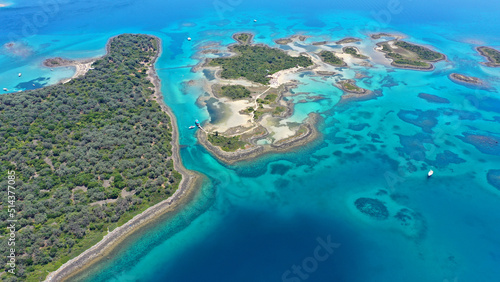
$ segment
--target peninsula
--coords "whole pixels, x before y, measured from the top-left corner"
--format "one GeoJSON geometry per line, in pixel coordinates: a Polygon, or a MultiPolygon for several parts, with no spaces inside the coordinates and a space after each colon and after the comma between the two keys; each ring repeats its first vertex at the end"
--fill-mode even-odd
{"type": "MultiPolygon", "coordinates": [[[[14,171],[20,186],[17,190],[17,234],[19,241],[17,267],[17,276],[27,281],[44,280],[50,271],[47,281],[58,281],[79,271],[136,229],[174,206],[179,198],[189,190],[197,176],[183,167],[179,155],[175,118],[164,104],[159,91],[159,81],[154,70],[154,63],[159,55],[161,43],[158,38],[146,35],[125,34],[114,37],[108,43],[106,56],[96,60],[86,74],[70,81],[39,89],[0,96],[0,137],[1,145],[0,163],[3,178],[8,171],[14,171]]],[[[52,59],[61,62],[65,60],[52,59]]]]}

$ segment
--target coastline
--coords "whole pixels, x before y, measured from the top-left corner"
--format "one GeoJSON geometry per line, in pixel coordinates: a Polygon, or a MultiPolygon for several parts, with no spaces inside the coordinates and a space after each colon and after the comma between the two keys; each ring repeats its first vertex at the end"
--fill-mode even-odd
{"type": "MultiPolygon", "coordinates": [[[[153,58],[151,66],[148,70],[148,78],[151,80],[155,87],[154,99],[158,102],[162,110],[167,113],[171,121],[172,127],[172,157],[174,169],[182,175],[182,179],[176,191],[170,197],[138,214],[130,220],[107,234],[96,244],[76,257],[68,261],[56,270],[48,274],[44,281],[64,281],[88,268],[98,261],[105,258],[105,254],[113,250],[116,246],[130,235],[167,212],[171,211],[179,205],[179,201],[195,189],[190,189],[199,184],[202,178],[201,174],[188,170],[184,167],[180,156],[179,135],[176,118],[170,108],[164,103],[161,91],[161,82],[156,73],[155,66],[156,61],[162,55],[161,39],[155,36],[159,49],[157,55],[153,58]]],[[[108,40],[106,47],[106,53],[109,52],[109,45],[113,37],[108,40]]]]}
{"type": "Polygon", "coordinates": [[[220,161],[226,164],[233,164],[237,162],[252,160],[267,154],[288,152],[298,147],[304,146],[311,143],[320,137],[320,133],[317,128],[321,120],[321,116],[316,113],[311,113],[301,126],[305,128],[306,132],[297,134],[286,139],[281,140],[274,144],[262,145],[254,145],[251,147],[244,149],[240,149],[233,152],[228,152],[224,151],[219,147],[212,144],[207,140],[207,134],[199,130],[196,135],[199,143],[212,155],[220,161]]]}

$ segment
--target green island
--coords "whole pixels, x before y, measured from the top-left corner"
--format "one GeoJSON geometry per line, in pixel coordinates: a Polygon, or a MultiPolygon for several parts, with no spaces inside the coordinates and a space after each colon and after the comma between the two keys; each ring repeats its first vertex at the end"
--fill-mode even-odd
{"type": "Polygon", "coordinates": [[[349,43],[360,42],[361,40],[362,39],[351,37],[347,37],[349,38],[345,38],[336,42],[337,45],[347,44],[349,43]]]}
{"type": "Polygon", "coordinates": [[[368,59],[368,57],[364,55],[360,54],[358,49],[354,47],[345,47],[342,49],[344,53],[350,54],[352,56],[356,58],[363,59],[368,59]]]}
{"type": "Polygon", "coordinates": [[[245,45],[239,44],[229,48],[238,55],[227,58],[217,58],[208,60],[208,66],[220,66],[222,69],[220,76],[225,79],[236,79],[243,77],[251,81],[263,84],[269,84],[270,78],[268,76],[282,70],[297,67],[307,67],[313,64],[310,58],[302,55],[295,57],[290,56],[281,50],[262,45],[245,45]]]}
{"type": "Polygon", "coordinates": [[[464,83],[476,85],[482,85],[484,84],[483,81],[476,77],[468,76],[461,74],[456,73],[452,73],[449,77],[452,81],[455,81],[460,83],[464,83]]]}
{"type": "MultiPolygon", "coordinates": [[[[63,264],[97,243],[110,231],[121,225],[153,205],[168,198],[178,187],[182,177],[174,168],[172,156],[172,122],[156,100],[154,86],[147,73],[159,54],[159,40],[153,36],[125,34],[113,37],[107,45],[108,53],[95,62],[87,73],[66,83],[29,91],[0,95],[0,176],[2,193],[7,194],[7,173],[14,170],[16,178],[16,200],[17,238],[16,242],[17,260],[17,277],[5,273],[2,281],[40,281],[63,264]]],[[[1,209],[0,214],[0,236],[7,236],[7,209],[1,209]]],[[[4,254],[8,253],[7,240],[1,240],[0,249],[4,254]]],[[[5,270],[7,256],[0,256],[0,266],[5,270]]],[[[1,205],[5,206],[9,203],[3,198],[1,205]]]]}
{"type": "Polygon", "coordinates": [[[352,79],[348,79],[350,80],[343,80],[338,83],[340,86],[340,88],[346,92],[350,93],[363,94],[367,92],[369,90],[360,87],[356,85],[355,81],[352,79]]]}
{"type": "Polygon", "coordinates": [[[275,42],[276,43],[280,45],[286,45],[293,42],[293,40],[289,38],[279,38],[281,39],[276,39],[275,42]]]}
{"type": "Polygon", "coordinates": [[[225,85],[220,87],[220,95],[223,96],[228,97],[234,100],[241,99],[250,98],[251,96],[251,92],[245,87],[241,85],[225,85]]]}
{"type": "Polygon", "coordinates": [[[497,50],[493,48],[484,46],[480,46],[482,47],[477,47],[476,49],[483,57],[487,58],[489,62],[488,62],[484,64],[490,67],[499,67],[500,65],[500,51],[497,50]]]}
{"type": "Polygon", "coordinates": [[[233,35],[233,39],[234,39],[240,44],[244,44],[242,45],[249,44],[250,44],[253,39],[253,34],[249,33],[237,33],[233,35]]]}
{"type": "Polygon", "coordinates": [[[345,66],[346,64],[342,59],[336,56],[334,52],[323,50],[318,54],[324,62],[336,66],[345,66]]]}
{"type": "Polygon", "coordinates": [[[428,48],[403,41],[395,40],[377,43],[377,46],[381,47],[380,51],[384,52],[387,58],[392,59],[391,65],[398,67],[423,70],[430,70],[435,67],[430,63],[446,59],[443,54],[433,51],[428,48]]]}

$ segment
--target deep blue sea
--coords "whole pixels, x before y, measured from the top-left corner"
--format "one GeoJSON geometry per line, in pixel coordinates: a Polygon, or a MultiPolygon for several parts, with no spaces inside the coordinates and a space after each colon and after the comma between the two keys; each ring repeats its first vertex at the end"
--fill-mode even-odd
{"type": "Polygon", "coordinates": [[[71,76],[75,70],[68,68],[50,70],[40,66],[47,57],[87,58],[102,55],[107,41],[111,36],[127,32],[153,34],[163,39],[163,53],[156,65],[166,103],[173,109],[179,124],[184,166],[208,176],[193,198],[179,209],[130,238],[106,259],[78,277],[82,281],[416,281],[500,281],[500,68],[486,67],[474,48],[483,45],[500,48],[500,2],[488,0],[431,1],[423,0],[300,1],[296,0],[132,1],[8,0],[12,5],[0,8],[0,86],[12,92],[46,86],[71,76]],[[437,63],[434,72],[395,69],[379,61],[370,68],[355,66],[340,73],[343,79],[354,78],[355,70],[367,76],[357,80],[358,85],[379,93],[377,99],[338,105],[342,92],[332,85],[333,80],[304,76],[296,91],[325,98],[309,100],[306,94],[292,98],[308,102],[296,104],[291,122],[302,122],[310,112],[319,113],[323,119],[319,126],[322,136],[317,141],[290,153],[265,156],[255,161],[229,166],[221,164],[197,144],[193,131],[185,130],[195,119],[209,120],[209,111],[196,105],[196,99],[203,94],[199,88],[186,86],[185,81],[203,78],[203,73],[190,71],[198,61],[195,54],[208,43],[232,44],[231,34],[241,31],[256,33],[255,41],[278,47],[272,40],[299,33],[312,36],[306,42],[326,40],[336,41],[349,36],[362,38],[357,48],[376,57],[369,34],[376,32],[396,32],[406,35],[411,42],[426,44],[447,55],[448,61],[437,63]],[[385,220],[369,218],[355,207],[359,199],[374,199],[386,206],[389,216],[385,220]],[[452,82],[447,76],[453,71],[478,77],[487,82],[488,88],[475,88],[452,82]],[[435,171],[433,178],[425,177],[429,168],[435,171]],[[14,40],[14,48],[4,45],[14,40]]]}

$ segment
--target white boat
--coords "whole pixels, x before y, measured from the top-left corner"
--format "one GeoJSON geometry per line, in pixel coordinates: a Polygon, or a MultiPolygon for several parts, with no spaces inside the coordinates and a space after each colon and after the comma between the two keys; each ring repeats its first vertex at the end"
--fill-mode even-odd
{"type": "Polygon", "coordinates": [[[427,177],[431,177],[433,175],[434,171],[432,169],[430,170],[429,171],[427,175],[429,176],[427,177]]]}
{"type": "Polygon", "coordinates": [[[191,41],[191,37],[188,37],[187,40],[190,41],[191,41]]]}
{"type": "Polygon", "coordinates": [[[7,88],[3,88],[4,91],[8,91],[8,89],[7,88]]]}
{"type": "Polygon", "coordinates": [[[255,20],[254,18],[254,22],[257,22],[256,18],[255,20]]]}
{"type": "Polygon", "coordinates": [[[18,77],[21,77],[22,75],[22,73],[20,73],[19,72],[18,77]]]}

